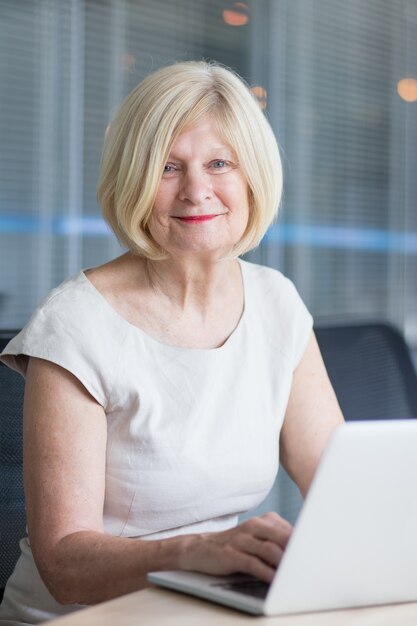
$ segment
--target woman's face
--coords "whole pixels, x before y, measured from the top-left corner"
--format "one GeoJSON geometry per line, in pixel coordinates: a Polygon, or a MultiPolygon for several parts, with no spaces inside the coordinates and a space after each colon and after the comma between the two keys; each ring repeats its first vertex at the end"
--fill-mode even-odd
{"type": "Polygon", "coordinates": [[[166,251],[174,256],[192,254],[211,254],[217,257],[228,253],[244,234],[248,221],[249,207],[247,182],[239,166],[236,154],[232,148],[224,142],[209,118],[205,118],[201,123],[185,130],[176,140],[166,163],[148,226],[151,234],[157,243],[166,251]]]}

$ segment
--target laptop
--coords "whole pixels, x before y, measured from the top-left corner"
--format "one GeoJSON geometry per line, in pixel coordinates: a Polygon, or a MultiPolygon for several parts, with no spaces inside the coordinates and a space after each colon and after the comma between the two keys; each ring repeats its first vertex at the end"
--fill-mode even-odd
{"type": "Polygon", "coordinates": [[[337,428],[330,439],[273,581],[269,586],[249,576],[238,574],[234,576],[219,577],[191,572],[176,571],[154,572],[148,575],[149,581],[158,585],[197,596],[253,614],[277,615],[406,602],[417,600],[417,420],[406,420],[349,422],[337,428]]]}

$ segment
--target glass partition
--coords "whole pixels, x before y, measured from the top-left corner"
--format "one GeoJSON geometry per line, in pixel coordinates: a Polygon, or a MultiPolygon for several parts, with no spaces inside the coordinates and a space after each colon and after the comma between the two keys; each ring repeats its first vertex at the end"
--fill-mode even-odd
{"type": "Polygon", "coordinates": [[[0,327],[21,327],[48,290],[82,267],[96,265],[123,252],[102,221],[95,194],[102,138],[113,112],[126,93],[153,69],[177,60],[211,58],[235,69],[247,80],[275,130],[282,151],[285,174],[285,190],[279,218],[250,259],[279,268],[294,280],[317,322],[333,319],[385,318],[400,327],[414,346],[417,342],[417,216],[416,188],[417,110],[417,0],[249,0],[242,2],[215,0],[0,0],[0,327]]]}

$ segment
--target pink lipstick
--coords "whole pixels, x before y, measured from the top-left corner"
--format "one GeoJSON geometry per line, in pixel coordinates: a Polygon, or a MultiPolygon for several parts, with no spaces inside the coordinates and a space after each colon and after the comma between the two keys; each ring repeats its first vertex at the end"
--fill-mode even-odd
{"type": "Polygon", "coordinates": [[[219,215],[215,214],[209,214],[207,215],[185,216],[181,217],[179,216],[175,216],[175,218],[185,222],[192,223],[199,223],[211,220],[217,217],[219,215]]]}

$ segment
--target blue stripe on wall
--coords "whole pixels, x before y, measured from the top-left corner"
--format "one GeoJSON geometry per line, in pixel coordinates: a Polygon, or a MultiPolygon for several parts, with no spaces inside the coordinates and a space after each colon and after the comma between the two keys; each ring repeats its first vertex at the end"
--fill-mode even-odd
{"type": "Polygon", "coordinates": [[[50,219],[44,219],[33,216],[24,215],[14,216],[0,214],[0,234],[4,233],[13,234],[23,234],[44,233],[48,232],[52,234],[65,236],[74,234],[82,236],[110,236],[111,232],[109,228],[102,218],[98,217],[83,217],[79,218],[57,217],[50,219]]]}
{"type": "MultiPolygon", "coordinates": [[[[317,226],[286,224],[274,224],[268,231],[264,238],[264,243],[274,243],[292,245],[302,245],[326,248],[351,249],[380,252],[392,252],[412,254],[417,254],[417,233],[404,233],[379,229],[356,228],[341,226],[317,226]]],[[[107,237],[111,235],[110,229],[101,217],[87,216],[79,218],[57,217],[46,220],[30,215],[14,215],[0,214],[0,234],[32,234],[49,233],[62,236],[75,235],[90,237],[107,237]]]]}
{"type": "Polygon", "coordinates": [[[356,228],[341,226],[316,226],[285,224],[276,224],[271,227],[263,240],[267,242],[330,248],[340,248],[382,252],[394,252],[412,254],[417,254],[417,233],[405,233],[393,231],[387,231],[380,229],[356,228]]]}

